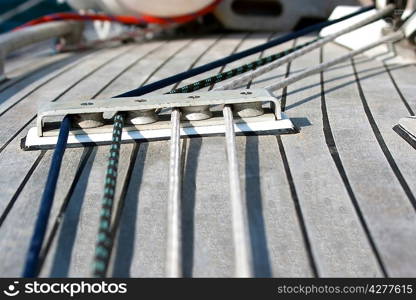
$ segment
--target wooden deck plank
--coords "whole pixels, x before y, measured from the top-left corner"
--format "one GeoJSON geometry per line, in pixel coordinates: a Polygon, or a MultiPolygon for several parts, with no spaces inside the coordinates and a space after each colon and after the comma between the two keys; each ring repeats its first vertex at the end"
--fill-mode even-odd
{"type": "MultiPolygon", "coordinates": [[[[29,76],[37,73],[38,72],[42,72],[46,68],[55,65],[59,62],[67,60],[71,58],[75,59],[75,57],[81,57],[80,53],[59,53],[52,55],[41,58],[38,58],[23,66],[19,67],[12,71],[6,72],[7,80],[0,82],[0,92],[6,89],[23,80],[29,76]]],[[[26,57],[20,57],[20,61],[26,61],[26,57]]],[[[48,73],[53,71],[52,67],[48,73]]]]}
{"type": "Polygon", "coordinates": [[[5,111],[26,97],[31,93],[38,89],[61,74],[81,63],[81,62],[89,57],[87,54],[79,54],[71,56],[67,56],[63,59],[58,59],[54,64],[52,59],[42,67],[32,72],[28,71],[28,74],[22,75],[21,78],[14,78],[7,81],[0,87],[0,115],[4,114],[5,111]]]}
{"type": "MultiPolygon", "coordinates": [[[[382,276],[380,269],[345,188],[340,175],[332,159],[323,134],[322,114],[320,100],[321,93],[320,86],[320,78],[319,74],[304,79],[288,87],[287,102],[287,113],[292,118],[299,118],[300,122],[301,132],[296,135],[281,136],[299,201],[305,218],[306,229],[311,240],[311,245],[319,276],[329,277],[338,276],[346,277],[361,276],[382,276]]],[[[317,50],[292,62],[291,72],[300,71],[319,62],[319,51],[317,50]]],[[[301,38],[300,43],[306,40],[301,38]]],[[[268,77],[272,77],[271,72],[268,77]]]]}
{"type": "Polygon", "coordinates": [[[185,49],[190,44],[190,40],[170,40],[160,49],[158,49],[151,55],[140,61],[122,74],[108,87],[102,92],[102,97],[111,97],[151,82],[155,81],[156,75],[164,65],[169,60],[185,49]]]}
{"type": "MultiPolygon", "coordinates": [[[[91,276],[91,268],[95,250],[95,244],[98,228],[103,187],[108,158],[109,146],[96,147],[96,153],[89,158],[89,161],[72,195],[62,224],[55,238],[54,243],[42,273],[46,276],[61,277],[87,277],[91,276]]],[[[119,165],[119,176],[117,180],[117,185],[121,186],[128,170],[129,160],[122,160],[119,165]]],[[[129,144],[121,148],[121,155],[125,155],[131,152],[133,145],[129,144]]],[[[115,199],[119,198],[122,189],[117,189],[115,199]]]]}
{"type": "Polygon", "coordinates": [[[94,56],[94,59],[88,60],[59,76],[42,87],[42,89],[36,90],[25,98],[25,99],[14,106],[1,116],[0,121],[0,146],[5,143],[32,118],[35,116],[39,105],[51,101],[59,99],[60,96],[69,90],[75,85],[93,72],[106,64],[109,60],[114,59],[124,52],[126,52],[126,48],[119,48],[106,50],[94,56]]]}
{"type": "MultiPolygon", "coordinates": [[[[52,152],[48,151],[35,169],[29,180],[28,180],[10,212],[0,228],[0,250],[3,254],[0,258],[0,263],[1,275],[4,277],[17,277],[21,276],[34,226],[39,206],[40,200],[46,180],[46,175],[49,169],[50,161],[52,152]]],[[[70,149],[63,162],[62,168],[66,170],[67,174],[73,174],[76,170],[80,155],[82,151],[70,149]]],[[[57,210],[69,187],[62,176],[59,180],[55,204],[53,208],[54,212],[51,215],[52,219],[57,210]]]]}
{"type": "MultiPolygon", "coordinates": [[[[414,276],[416,213],[397,176],[398,169],[412,192],[416,189],[416,181],[412,169],[416,154],[391,129],[397,120],[409,113],[395,88],[394,83],[413,108],[412,79],[405,75],[408,67],[388,65],[393,82],[381,62],[358,57],[355,64],[368,108],[392,158],[398,167],[394,170],[379,145],[360,97],[351,64],[342,64],[323,74],[325,97],[321,98],[321,75],[312,76],[290,86],[287,91],[287,113],[302,129],[301,133],[279,138],[268,136],[237,138],[238,154],[245,201],[247,205],[256,276],[264,277],[319,276],[383,276],[384,272],[391,276],[414,276]]],[[[19,148],[19,141],[26,131],[39,103],[55,99],[61,101],[82,97],[109,97],[136,87],[141,83],[150,82],[264,42],[270,34],[238,34],[183,40],[160,41],[99,51],[67,63],[62,61],[43,69],[45,76],[37,80],[31,75],[5,89],[0,95],[8,99],[3,105],[11,105],[23,97],[22,101],[0,116],[0,158],[0,168],[10,170],[7,177],[0,178],[0,215],[8,216],[0,220],[0,251],[7,254],[0,258],[0,276],[19,276],[23,266],[52,152],[22,152],[19,148]]],[[[166,209],[169,154],[169,141],[156,142],[122,145],[117,192],[124,204],[112,260],[111,275],[121,277],[164,277],[166,230],[166,209]]],[[[183,264],[185,276],[204,277],[232,277],[234,267],[229,190],[223,137],[184,139],[183,220],[183,264]]],[[[90,276],[108,151],[108,145],[84,149],[67,149],[48,229],[49,250],[41,272],[41,276],[90,276]],[[64,208],[65,214],[61,222],[59,214],[64,208]],[[56,232],[51,231],[53,223],[57,225],[56,232]]],[[[284,77],[288,67],[284,66],[257,79],[251,87],[266,86],[284,77]]],[[[293,61],[291,73],[319,63],[319,50],[293,61]]],[[[324,60],[341,55],[344,49],[334,45],[324,47],[324,60]]],[[[223,68],[218,68],[182,82],[181,86],[217,73],[223,68]]],[[[265,51],[264,56],[290,47],[289,43],[265,51]]],[[[225,66],[225,70],[257,58],[253,56],[225,66]]]]}
{"type": "MultiPolygon", "coordinates": [[[[2,214],[15,192],[22,183],[30,167],[35,161],[37,156],[35,152],[25,152],[21,150],[19,146],[22,135],[19,131],[25,132],[34,125],[33,119],[37,110],[37,103],[55,100],[64,101],[66,96],[65,93],[73,87],[78,81],[83,80],[73,74],[72,69],[70,74],[63,73],[61,76],[68,75],[67,79],[59,77],[34,92],[0,118],[0,124],[6,128],[8,123],[1,123],[10,120],[19,126],[10,128],[10,132],[8,132],[10,144],[7,144],[7,136],[3,137],[3,141],[5,149],[0,155],[0,167],[8,168],[14,162],[20,158],[24,158],[20,164],[14,168],[9,178],[2,179],[0,183],[4,185],[4,192],[1,198],[0,211],[2,214]],[[15,110],[23,106],[25,110],[19,109],[17,114],[15,110]],[[71,81],[69,74],[74,77],[71,81]],[[17,136],[13,135],[17,132],[17,136]]],[[[103,57],[98,56],[100,63],[105,64],[110,59],[126,50],[117,49],[115,53],[111,52],[103,55],[103,57]]],[[[91,98],[97,91],[101,87],[93,84],[90,88],[83,88],[81,93],[77,96],[88,96],[88,91],[94,91],[90,94],[91,98]]],[[[82,64],[74,69],[81,76],[85,74],[76,69],[89,68],[95,69],[96,65],[82,64]]],[[[77,97],[72,93],[70,97],[77,97]]]]}
{"type": "Polygon", "coordinates": [[[6,58],[7,62],[4,67],[5,74],[10,78],[21,75],[25,74],[25,68],[30,68],[32,64],[38,63],[54,56],[59,56],[60,54],[54,49],[52,41],[45,41],[37,43],[22,48],[12,52],[6,58]]]}
{"type": "Polygon", "coordinates": [[[400,92],[402,97],[403,97],[405,102],[409,105],[410,109],[409,110],[408,115],[415,114],[416,110],[416,88],[415,81],[413,77],[408,75],[416,72],[416,65],[410,65],[403,67],[399,67],[391,66],[387,63],[387,67],[390,72],[394,82],[397,86],[397,88],[400,92]]]}
{"type": "MultiPolygon", "coordinates": [[[[416,253],[410,249],[416,247],[416,201],[414,195],[416,188],[416,175],[414,171],[416,156],[414,149],[392,130],[398,119],[408,113],[382,63],[376,60],[366,60],[361,63],[354,64],[362,94],[352,98],[350,105],[356,105],[361,108],[363,117],[360,122],[368,122],[364,125],[373,132],[367,136],[374,135],[372,143],[367,140],[358,123],[356,127],[360,133],[358,138],[356,134],[351,135],[351,144],[362,138],[364,142],[359,149],[363,152],[361,166],[365,169],[367,176],[362,173],[356,164],[354,171],[358,173],[357,181],[357,193],[365,195],[366,201],[368,218],[372,220],[370,227],[378,241],[378,246],[388,274],[392,276],[400,277],[416,276],[416,253]],[[367,75],[363,73],[369,69],[374,70],[367,75]],[[364,185],[362,178],[366,178],[364,185]]],[[[348,139],[348,135],[344,131],[341,138],[344,142],[348,139]]],[[[355,115],[349,115],[354,121],[358,119],[355,115]]],[[[362,155],[356,153],[355,160],[362,155]]],[[[340,120],[339,114],[333,118],[340,120]]],[[[341,52],[338,48],[332,52],[341,52]]]]}
{"type": "MultiPolygon", "coordinates": [[[[64,101],[73,97],[79,97],[83,96],[86,97],[90,96],[91,97],[95,95],[107,82],[99,73],[95,73],[89,78],[85,77],[82,85],[76,86],[72,89],[70,93],[61,95],[58,101],[64,101]],[[97,80],[96,75],[102,82],[98,85],[96,84],[97,80]],[[75,92],[77,90],[78,94],[75,92]]],[[[117,59],[108,65],[111,65],[109,69],[105,70],[105,74],[111,79],[117,74],[118,70],[116,66],[119,61],[117,59]]],[[[71,182],[74,175],[69,168],[67,174],[66,171],[66,167],[61,169],[65,171],[61,172],[61,177],[64,182],[71,182]]],[[[9,151],[5,151],[5,154],[9,152],[10,156],[3,155],[2,163],[9,161],[14,161],[17,159],[9,157],[18,153],[23,152],[23,151],[19,149],[17,152],[9,151]]],[[[54,208],[54,212],[51,216],[52,223],[55,218],[56,220],[56,215],[62,203],[63,199],[56,198],[58,199],[55,202],[54,208]]],[[[44,167],[43,169],[43,174],[38,176],[42,178],[46,178],[48,168],[44,167]]],[[[125,52],[127,49],[118,49],[115,54],[119,54],[125,52]]],[[[23,153],[30,153],[32,161],[35,157],[36,152],[25,152],[23,153]]],[[[75,151],[79,154],[84,151],[81,149],[75,149],[70,151],[75,151]]],[[[110,60],[114,57],[113,53],[111,57],[107,55],[107,62],[112,61],[110,60]]],[[[25,198],[22,200],[20,200],[20,195],[16,202],[16,203],[25,202],[25,198]]],[[[32,211],[33,215],[33,219],[37,213],[37,209],[32,211]]],[[[36,177],[30,177],[29,182],[36,180],[36,177]]],[[[18,140],[14,139],[13,143],[14,147],[17,144],[18,140]]],[[[56,87],[56,91],[62,94],[62,90],[56,87]]],[[[13,225],[11,230],[5,227],[6,232],[13,231],[13,225]]],[[[102,61],[104,70],[106,66],[105,65],[106,61],[102,61]]],[[[36,193],[37,197],[41,196],[41,192],[36,193]]],[[[27,239],[22,238],[22,242],[27,242],[27,239]]],[[[144,49],[151,47],[153,45],[148,45],[144,49]]],[[[12,211],[15,213],[15,209],[13,207],[12,211]]],[[[99,59],[104,60],[105,56],[99,59]]],[[[22,247],[23,249],[27,249],[27,245],[26,247],[22,247]]],[[[139,51],[138,56],[142,55],[139,51]]],[[[91,68],[94,69],[94,65],[91,66],[91,68]]],[[[17,212],[20,208],[17,206],[17,212]]],[[[33,227],[33,225],[27,227],[29,228],[33,227]]],[[[44,184],[39,183],[40,186],[44,184]]],[[[13,216],[11,220],[13,221],[13,216]]],[[[34,219],[31,220],[34,222],[34,219]]],[[[3,230],[1,227],[0,230],[3,230]]],[[[18,168],[15,169],[19,170],[18,168]]]]}
{"type": "MultiPolygon", "coordinates": [[[[220,44],[219,42],[202,57],[198,61],[196,65],[197,66],[203,65],[210,62],[224,57],[224,53],[228,54],[235,52],[237,48],[239,48],[244,41],[249,38],[250,34],[240,33],[234,33],[225,35],[218,37],[221,38],[220,44]]],[[[182,81],[178,86],[181,87],[195,82],[216,74],[221,70],[221,67],[212,70],[182,81]]],[[[201,91],[208,90],[208,87],[200,90],[201,91]]]]}

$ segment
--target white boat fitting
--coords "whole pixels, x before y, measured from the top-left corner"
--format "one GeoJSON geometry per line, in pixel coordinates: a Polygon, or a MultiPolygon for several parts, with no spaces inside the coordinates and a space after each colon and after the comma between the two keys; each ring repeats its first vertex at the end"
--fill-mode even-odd
{"type": "Polygon", "coordinates": [[[185,137],[199,137],[225,134],[225,126],[222,116],[214,112],[211,116],[205,117],[201,120],[195,120],[190,109],[219,105],[238,105],[252,103],[266,103],[268,108],[262,109],[260,113],[255,112],[251,117],[244,106],[241,111],[236,111],[235,123],[234,127],[237,134],[252,135],[258,135],[284,133],[294,133],[298,131],[287,116],[281,113],[280,102],[268,91],[264,89],[215,91],[186,94],[176,94],[156,95],[111,99],[103,99],[68,101],[62,103],[52,102],[40,109],[37,118],[37,127],[32,128],[22,143],[23,149],[27,150],[50,149],[55,147],[59,131],[59,125],[56,121],[57,117],[71,116],[73,120],[73,126],[68,139],[68,147],[77,147],[94,144],[108,144],[112,142],[112,122],[111,117],[116,113],[136,113],[130,118],[129,125],[124,127],[122,137],[123,142],[146,140],[158,140],[169,139],[171,135],[171,127],[169,115],[162,115],[158,118],[149,119],[138,121],[137,112],[147,112],[156,110],[178,108],[182,110],[185,118],[181,123],[180,136],[185,137]],[[91,125],[80,125],[80,118],[84,124],[89,120],[91,125]],[[107,114],[110,118],[105,121],[102,114],[107,114]]]}

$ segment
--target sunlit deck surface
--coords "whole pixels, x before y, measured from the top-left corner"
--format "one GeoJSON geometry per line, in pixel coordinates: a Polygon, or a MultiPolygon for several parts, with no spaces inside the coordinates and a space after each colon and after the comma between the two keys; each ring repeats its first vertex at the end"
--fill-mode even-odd
{"type": "MultiPolygon", "coordinates": [[[[416,67],[412,64],[397,64],[380,58],[392,56],[381,48],[379,53],[359,57],[301,81],[275,93],[283,101],[287,114],[300,129],[300,133],[291,135],[237,137],[237,143],[243,193],[247,209],[255,277],[297,277],[416,276],[416,151],[391,129],[399,119],[416,112],[416,67]]],[[[55,54],[42,46],[15,54],[6,62],[6,73],[10,79],[0,85],[0,276],[20,276],[34,226],[53,151],[21,151],[19,142],[34,125],[37,109],[42,103],[80,98],[109,97],[264,42],[275,35],[234,33],[178,39],[153,41],[78,53],[55,54]]],[[[165,271],[166,223],[168,187],[169,141],[122,145],[117,194],[119,199],[116,219],[118,230],[114,247],[110,275],[120,277],[162,277],[165,271]]],[[[182,194],[183,252],[183,270],[186,277],[228,277],[234,274],[233,246],[227,163],[224,136],[183,139],[183,190],[182,194]]],[[[49,223],[40,276],[77,277],[90,276],[95,244],[109,146],[67,149],[49,223]]],[[[263,87],[306,68],[347,53],[347,49],[335,44],[330,44],[255,80],[250,87],[263,87]]],[[[182,86],[224,70],[217,69],[178,84],[182,86]]],[[[268,55],[293,46],[292,42],[265,51],[262,55],[268,55]]],[[[256,55],[226,66],[225,70],[256,59],[256,55]]],[[[313,37],[296,40],[300,44],[313,37]]],[[[172,86],[159,92],[168,92],[172,86]]]]}

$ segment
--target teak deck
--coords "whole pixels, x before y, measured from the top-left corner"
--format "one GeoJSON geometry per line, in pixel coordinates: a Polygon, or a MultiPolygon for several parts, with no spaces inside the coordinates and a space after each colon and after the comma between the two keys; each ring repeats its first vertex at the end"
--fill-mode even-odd
{"type": "MultiPolygon", "coordinates": [[[[416,67],[412,64],[395,64],[368,56],[360,56],[320,74],[309,77],[275,94],[283,100],[288,115],[302,131],[295,135],[237,137],[241,177],[248,214],[255,275],[261,277],[295,277],[416,276],[416,151],[391,129],[399,119],[416,111],[416,67]]],[[[38,106],[48,101],[64,101],[72,98],[109,97],[252,46],[271,38],[273,34],[228,34],[224,35],[150,42],[79,53],[55,54],[44,50],[19,53],[5,63],[10,81],[0,84],[0,270],[0,276],[20,276],[31,236],[53,151],[21,151],[20,141],[34,124],[38,106]]],[[[117,193],[122,201],[116,219],[119,223],[110,276],[157,277],[164,275],[166,228],[166,206],[168,187],[169,141],[122,145],[117,193]]],[[[233,276],[233,245],[224,137],[183,139],[183,268],[185,277],[218,277],[233,276]]],[[[66,150],[49,225],[41,276],[76,277],[90,276],[109,146],[66,150]]],[[[346,53],[346,49],[335,44],[330,44],[252,82],[250,87],[262,87],[305,68],[346,53]]],[[[180,83],[181,86],[221,71],[217,69],[180,83]]],[[[267,55],[292,46],[292,42],[261,53],[267,55]]],[[[257,58],[253,56],[224,67],[230,68],[257,58]]],[[[306,38],[295,41],[301,44],[306,38]]]]}

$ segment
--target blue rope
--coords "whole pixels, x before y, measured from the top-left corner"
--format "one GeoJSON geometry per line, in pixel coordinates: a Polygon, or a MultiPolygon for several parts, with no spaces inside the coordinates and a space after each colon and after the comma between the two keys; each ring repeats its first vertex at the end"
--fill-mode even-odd
{"type": "MultiPolygon", "coordinates": [[[[24,277],[34,277],[38,275],[39,259],[39,255],[44,238],[53,201],[62,160],[64,154],[70,127],[70,121],[68,117],[65,117],[61,125],[60,131],[56,147],[53,156],[47,180],[42,198],[38,216],[27,256],[26,263],[23,274],[24,277]]],[[[305,35],[361,14],[374,8],[374,6],[368,6],[362,8],[358,11],[340,18],[324,22],[310,26],[296,32],[288,34],[263,44],[237,53],[201,66],[158,81],[116,96],[113,98],[140,96],[168,86],[197,75],[257,53],[292,40],[305,35]]]]}
{"type": "Polygon", "coordinates": [[[53,201],[60,169],[66,146],[71,123],[69,117],[65,117],[62,122],[56,147],[54,152],[45,187],[42,197],[38,216],[26,260],[25,268],[23,273],[23,277],[36,277],[38,272],[38,265],[39,255],[43,242],[53,201]]]}

